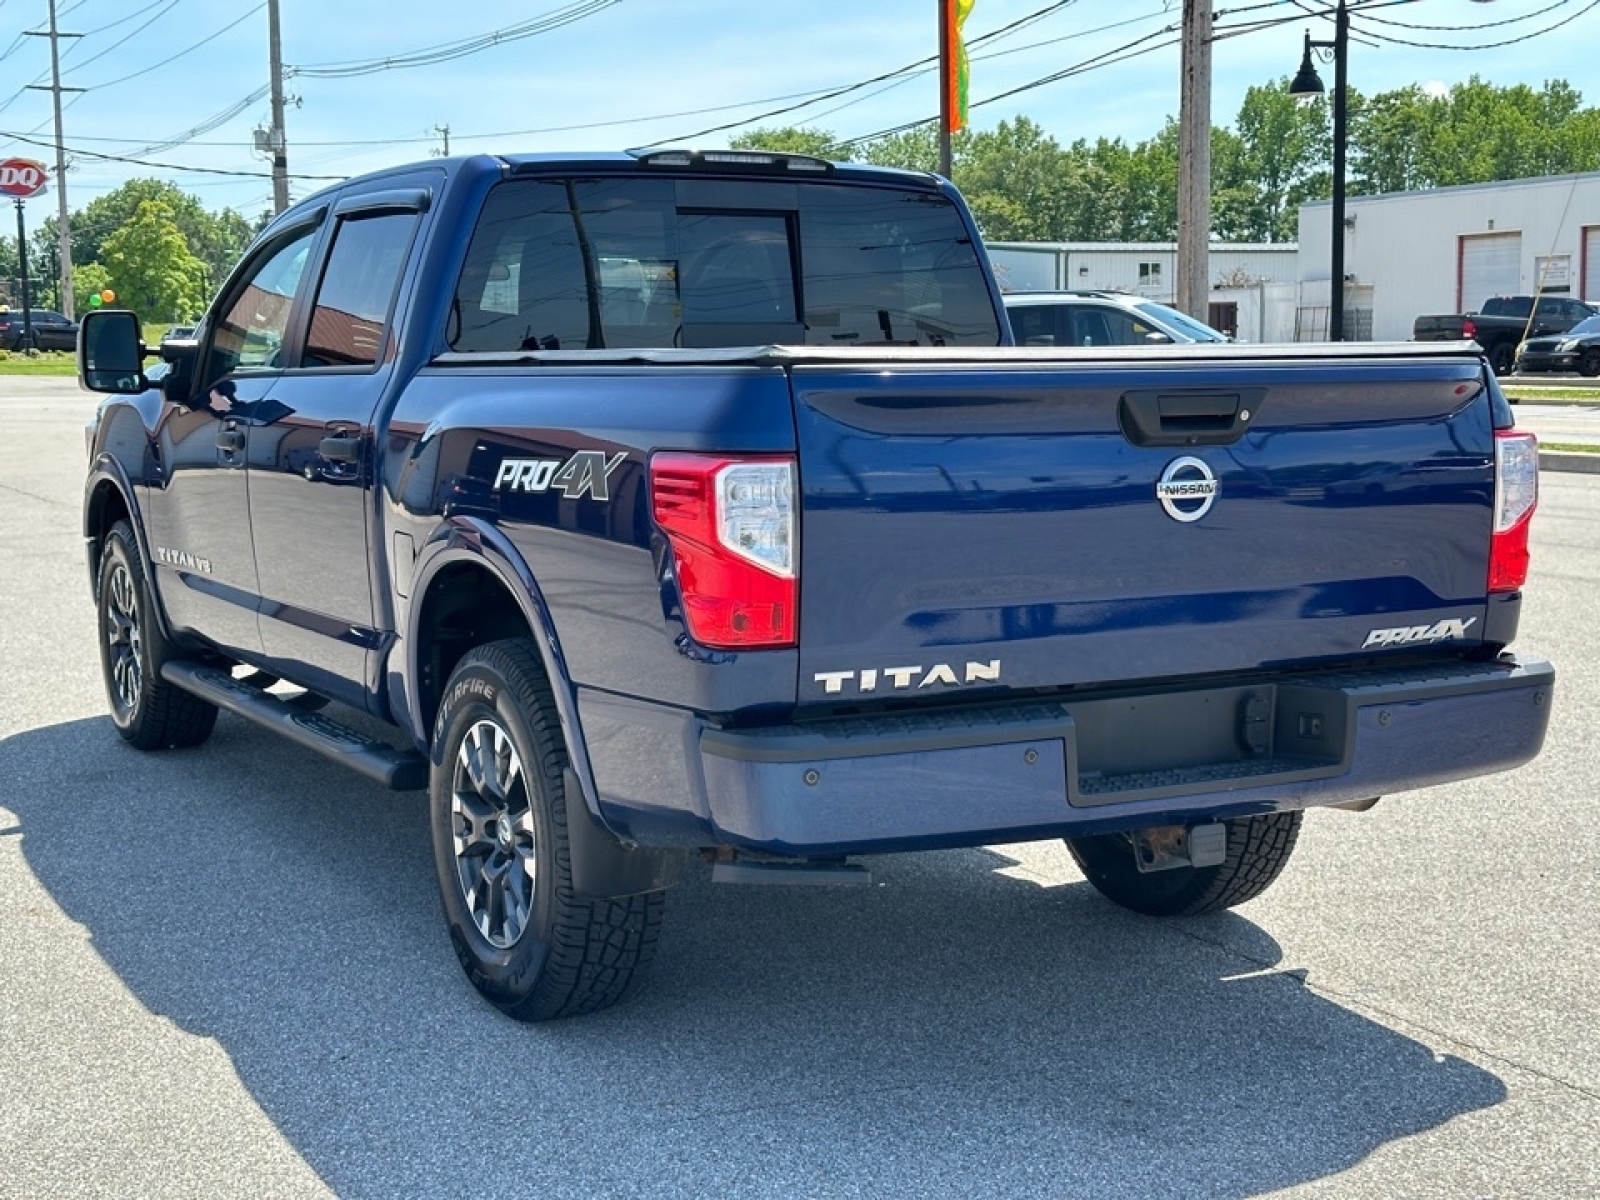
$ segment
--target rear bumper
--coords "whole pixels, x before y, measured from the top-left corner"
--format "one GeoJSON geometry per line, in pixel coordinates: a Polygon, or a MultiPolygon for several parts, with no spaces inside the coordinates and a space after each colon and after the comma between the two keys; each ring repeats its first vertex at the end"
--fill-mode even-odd
{"type": "Polygon", "coordinates": [[[775,854],[826,857],[1068,836],[1357,801],[1514,768],[1538,754],[1548,721],[1555,678],[1550,663],[1506,656],[1495,662],[1428,664],[1197,687],[1167,692],[1133,691],[1078,699],[734,730],[710,728],[693,716],[610,698],[580,697],[582,717],[605,820],[641,845],[730,846],[775,854]]]}

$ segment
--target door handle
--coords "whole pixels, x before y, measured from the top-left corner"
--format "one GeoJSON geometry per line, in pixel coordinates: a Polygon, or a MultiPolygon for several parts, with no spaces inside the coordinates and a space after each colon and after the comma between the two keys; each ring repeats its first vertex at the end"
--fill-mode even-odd
{"type": "Polygon", "coordinates": [[[217,435],[216,445],[220,450],[231,453],[241,452],[245,446],[245,435],[242,431],[235,429],[224,429],[217,435]]]}
{"type": "Polygon", "coordinates": [[[360,453],[360,437],[335,435],[322,438],[319,444],[319,455],[332,462],[355,463],[359,461],[360,453]]]}

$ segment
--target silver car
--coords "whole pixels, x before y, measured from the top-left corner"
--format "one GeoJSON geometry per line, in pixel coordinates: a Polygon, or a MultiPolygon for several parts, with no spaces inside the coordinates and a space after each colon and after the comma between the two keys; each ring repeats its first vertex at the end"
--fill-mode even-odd
{"type": "Polygon", "coordinates": [[[1230,339],[1224,334],[1171,307],[1131,295],[1108,292],[1007,293],[1003,299],[1017,344],[1025,346],[1126,346],[1160,344],[1222,343],[1230,339]]]}

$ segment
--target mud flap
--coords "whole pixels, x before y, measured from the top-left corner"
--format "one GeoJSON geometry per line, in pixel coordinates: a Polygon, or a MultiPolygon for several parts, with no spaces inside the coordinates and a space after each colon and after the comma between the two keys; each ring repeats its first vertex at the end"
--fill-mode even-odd
{"type": "Polygon", "coordinates": [[[571,769],[564,770],[564,789],[567,800],[567,830],[573,891],[580,896],[593,899],[624,897],[662,890],[680,881],[688,855],[688,851],[647,849],[626,846],[609,831],[600,826],[590,814],[584,801],[581,785],[571,769]]]}

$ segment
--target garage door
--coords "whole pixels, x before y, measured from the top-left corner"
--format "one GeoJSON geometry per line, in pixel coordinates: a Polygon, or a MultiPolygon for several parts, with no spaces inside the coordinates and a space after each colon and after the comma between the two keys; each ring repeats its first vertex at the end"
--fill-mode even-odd
{"type": "Polygon", "coordinates": [[[1521,293],[1521,233],[1464,236],[1460,238],[1460,283],[1458,295],[1458,311],[1471,312],[1480,310],[1484,301],[1493,296],[1521,293]]]}
{"type": "Polygon", "coordinates": [[[1580,277],[1583,294],[1581,298],[1592,301],[1600,301],[1600,226],[1593,226],[1583,229],[1583,257],[1580,277]]]}

